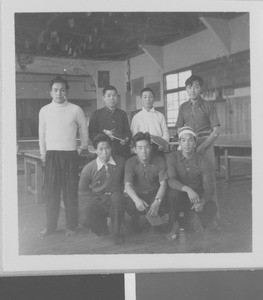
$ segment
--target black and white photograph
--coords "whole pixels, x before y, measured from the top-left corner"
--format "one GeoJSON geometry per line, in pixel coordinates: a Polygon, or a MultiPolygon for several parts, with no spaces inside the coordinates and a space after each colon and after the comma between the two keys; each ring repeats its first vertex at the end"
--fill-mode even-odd
{"type": "Polygon", "coordinates": [[[108,4],[102,7],[84,5],[77,9],[70,5],[63,9],[57,4],[48,9],[32,7],[8,7],[8,16],[3,15],[4,29],[11,31],[7,37],[4,30],[3,65],[3,123],[4,153],[3,244],[4,248],[3,265],[9,270],[49,270],[55,270],[122,271],[164,270],[191,268],[230,268],[254,266],[263,261],[257,256],[263,244],[258,234],[258,209],[260,180],[255,170],[263,161],[254,149],[259,146],[260,98],[255,91],[259,86],[255,64],[260,47],[256,46],[260,39],[255,33],[263,6],[241,1],[239,6],[222,1],[210,1],[210,5],[193,4],[192,9],[183,5],[176,9],[176,4],[163,10],[157,5],[134,9],[108,4]]]}

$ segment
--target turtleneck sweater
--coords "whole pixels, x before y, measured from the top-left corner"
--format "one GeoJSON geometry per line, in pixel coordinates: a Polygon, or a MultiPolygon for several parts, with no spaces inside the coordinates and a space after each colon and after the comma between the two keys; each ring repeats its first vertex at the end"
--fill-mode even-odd
{"type": "Polygon", "coordinates": [[[51,150],[68,151],[77,150],[77,142],[76,140],[78,129],[79,133],[82,147],[86,147],[88,143],[88,136],[87,125],[83,110],[78,106],[67,101],[60,104],[53,101],[51,103],[41,108],[39,115],[39,142],[40,152],[42,155],[46,153],[47,150],[51,150]]]}

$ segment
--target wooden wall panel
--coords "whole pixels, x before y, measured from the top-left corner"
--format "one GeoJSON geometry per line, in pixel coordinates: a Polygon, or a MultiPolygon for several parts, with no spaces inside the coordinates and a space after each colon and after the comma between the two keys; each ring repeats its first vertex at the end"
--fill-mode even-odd
{"type": "Polygon", "coordinates": [[[216,107],[221,126],[221,134],[232,134],[247,135],[251,135],[251,101],[249,96],[244,97],[239,97],[228,99],[224,102],[220,102],[216,103],[216,107]]]}

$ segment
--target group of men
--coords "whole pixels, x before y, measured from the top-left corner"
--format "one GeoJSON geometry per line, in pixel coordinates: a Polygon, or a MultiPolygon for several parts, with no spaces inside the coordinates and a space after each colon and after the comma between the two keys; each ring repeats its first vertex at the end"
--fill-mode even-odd
{"type": "Polygon", "coordinates": [[[201,77],[194,75],[186,80],[186,88],[190,100],[180,106],[177,122],[179,149],[163,155],[163,147],[156,147],[153,142],[153,137],[159,137],[169,143],[169,132],[167,128],[164,115],[154,108],[154,93],[148,86],[140,92],[143,108],[133,117],[130,127],[126,112],[118,108],[118,92],[114,86],[108,86],[103,89],[103,99],[106,107],[97,110],[92,114],[88,127],[82,109],[66,100],[69,90],[68,82],[59,76],[52,80],[50,94],[53,101],[41,109],[39,115],[39,139],[41,158],[45,165],[44,184],[44,197],[47,222],[45,228],[40,234],[43,238],[56,230],[59,216],[61,194],[65,205],[67,235],[75,234],[79,223],[99,235],[107,235],[111,231],[114,242],[119,244],[124,241],[123,227],[125,212],[130,216],[131,229],[137,233],[141,231],[140,222],[140,215],[144,214],[154,219],[169,213],[169,222],[165,228],[170,236],[176,234],[180,211],[186,216],[196,213],[200,218],[203,228],[207,228],[214,220],[217,210],[217,203],[215,189],[215,168],[213,142],[219,134],[219,123],[213,103],[201,99],[203,81],[201,77]],[[87,147],[90,139],[98,157],[88,163],[83,169],[79,178],[78,154],[88,154],[87,147]],[[79,214],[78,203],[78,192],[85,198],[86,204],[79,214]],[[78,148],[76,138],[78,131],[82,145],[78,148]]]}

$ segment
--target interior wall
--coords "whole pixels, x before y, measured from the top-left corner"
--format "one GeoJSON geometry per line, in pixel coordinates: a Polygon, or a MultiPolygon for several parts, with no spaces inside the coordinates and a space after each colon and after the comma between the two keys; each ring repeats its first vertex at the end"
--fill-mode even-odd
{"type": "MultiPolygon", "coordinates": [[[[39,74],[46,74],[55,75],[60,74],[66,76],[91,76],[94,83],[94,89],[96,92],[95,98],[97,99],[97,109],[104,106],[102,99],[102,88],[98,88],[98,71],[109,71],[110,75],[110,84],[117,87],[120,97],[120,106],[122,109],[126,109],[125,92],[126,92],[125,79],[125,61],[94,61],[74,59],[44,57],[35,57],[33,63],[26,66],[26,71],[22,72],[26,75],[30,73],[39,74]]],[[[72,98],[83,99],[90,99],[90,95],[88,91],[85,91],[85,84],[84,82],[79,86],[76,84],[72,83],[70,93],[72,98]]],[[[36,96],[29,83],[27,81],[29,97],[31,98],[36,96]]],[[[21,84],[19,84],[17,91],[21,99],[24,92],[20,89],[21,84]]],[[[19,66],[16,64],[16,70],[20,72],[19,66]]],[[[91,99],[95,99],[93,95],[91,99]]]]}

